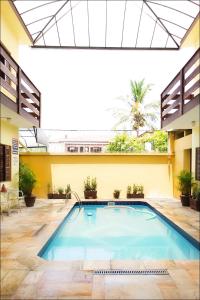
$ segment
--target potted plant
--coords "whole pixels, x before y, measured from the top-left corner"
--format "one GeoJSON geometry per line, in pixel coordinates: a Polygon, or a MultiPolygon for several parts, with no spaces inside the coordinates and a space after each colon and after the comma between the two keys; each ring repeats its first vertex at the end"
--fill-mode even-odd
{"type": "Polygon", "coordinates": [[[91,179],[89,175],[84,182],[84,195],[85,199],[96,199],[97,197],[97,182],[95,177],[91,179]]]}
{"type": "Polygon", "coordinates": [[[193,178],[191,172],[185,171],[187,170],[182,170],[178,176],[179,186],[179,190],[181,193],[180,197],[182,204],[182,206],[189,206],[190,204],[191,189],[193,184],[193,178]]]}
{"type": "Polygon", "coordinates": [[[65,190],[66,195],[66,199],[71,199],[71,188],[70,184],[67,184],[67,188],[65,190]]]}
{"type": "Polygon", "coordinates": [[[49,182],[47,185],[47,193],[48,199],[53,199],[53,195],[51,187],[51,185],[49,182]]]}
{"type": "Polygon", "coordinates": [[[197,210],[195,211],[200,211],[200,184],[196,183],[195,183],[192,190],[192,196],[190,198],[190,206],[191,208],[197,210]]]}
{"type": "Polygon", "coordinates": [[[115,189],[113,193],[113,197],[116,199],[119,199],[120,194],[120,190],[116,189],[115,189]]]}
{"type": "Polygon", "coordinates": [[[36,184],[36,177],[33,171],[25,164],[21,162],[20,161],[19,168],[19,189],[23,192],[25,201],[27,207],[31,207],[34,206],[36,196],[32,195],[32,191],[36,184]]]}
{"type": "Polygon", "coordinates": [[[133,198],[137,198],[136,197],[138,190],[138,186],[134,184],[133,187],[133,198]]]}
{"type": "Polygon", "coordinates": [[[132,198],[131,189],[132,191],[131,186],[130,184],[127,188],[127,198],[132,198]]]}
{"type": "Polygon", "coordinates": [[[56,196],[57,199],[65,199],[64,189],[61,187],[59,187],[58,190],[58,194],[56,196]]]}
{"type": "Polygon", "coordinates": [[[137,188],[137,193],[136,198],[144,198],[144,189],[143,185],[138,185],[137,188]]]}
{"type": "Polygon", "coordinates": [[[144,187],[141,185],[139,185],[133,184],[132,189],[130,184],[127,188],[127,198],[144,198],[144,187]]]}

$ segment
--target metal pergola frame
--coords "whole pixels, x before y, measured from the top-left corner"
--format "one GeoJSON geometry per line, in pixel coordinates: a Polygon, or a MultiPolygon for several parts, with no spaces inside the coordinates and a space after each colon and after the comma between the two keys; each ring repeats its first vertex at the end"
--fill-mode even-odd
{"type": "MultiPolygon", "coordinates": [[[[164,1],[152,0],[139,0],[142,2],[139,19],[137,26],[137,30],[135,42],[134,46],[123,46],[124,38],[125,25],[127,10],[127,3],[130,2],[134,3],[135,0],[115,0],[116,1],[124,3],[121,33],[121,41],[119,46],[109,46],[107,41],[108,19],[108,2],[112,2],[113,0],[98,0],[98,2],[105,2],[105,15],[104,42],[102,46],[96,45],[95,46],[91,44],[91,37],[90,30],[91,28],[89,2],[94,2],[94,0],[81,0],[73,6],[74,0],[53,0],[48,2],[43,3],[22,11],[18,13],[27,30],[32,38],[32,47],[36,48],[59,49],[73,49],[114,50],[178,50],[182,40],[188,30],[189,26],[184,26],[176,22],[158,15],[154,8],[157,6],[179,14],[187,18],[191,19],[190,26],[194,22],[196,15],[195,16],[174,7],[164,4],[164,1]],[[73,12],[76,6],[81,2],[85,2],[87,9],[87,30],[88,40],[87,45],[78,45],[76,37],[76,31],[73,12]],[[141,20],[144,15],[144,6],[149,13],[148,17],[152,19],[154,23],[151,39],[148,46],[142,47],[138,44],[138,39],[140,32],[141,24],[141,20]],[[71,16],[71,27],[73,35],[73,45],[66,45],[62,43],[60,34],[59,21],[70,13],[71,16]],[[53,14],[49,14],[34,20],[26,24],[23,20],[24,15],[35,12],[39,9],[45,6],[49,6],[61,2],[61,5],[57,8],[53,14]],[[155,33],[158,26],[168,35],[164,46],[160,47],[152,46],[155,33]],[[46,33],[50,31],[53,26],[56,30],[57,34],[57,45],[51,45],[47,43],[45,37],[46,33]],[[43,25],[39,31],[30,33],[30,26],[44,20],[48,21],[43,25]],[[186,32],[182,38],[177,33],[170,30],[165,23],[170,24],[186,32]],[[68,5],[68,9],[63,16],[58,17],[59,13],[68,5]],[[167,46],[169,39],[175,46],[167,46]],[[42,40],[43,42],[43,46],[37,43],[42,40]]],[[[194,9],[200,9],[200,4],[193,0],[183,0],[187,3],[190,3],[194,9]]],[[[17,11],[17,2],[20,0],[12,0],[17,11]]]]}

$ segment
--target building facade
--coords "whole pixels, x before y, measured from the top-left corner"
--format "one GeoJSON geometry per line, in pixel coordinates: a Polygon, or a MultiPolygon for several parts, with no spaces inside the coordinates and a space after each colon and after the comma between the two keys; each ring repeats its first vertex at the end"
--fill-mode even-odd
{"type": "Polygon", "coordinates": [[[34,126],[39,128],[40,124],[41,93],[31,80],[20,67],[19,62],[19,49],[20,45],[26,45],[28,46],[32,44],[32,39],[25,26],[19,16],[12,2],[13,1],[0,1],[1,9],[1,30],[0,53],[0,98],[1,100],[0,115],[0,185],[4,184],[7,187],[18,187],[19,149],[18,145],[19,141],[19,128],[24,127],[29,128],[34,126]]]}
{"type": "Polygon", "coordinates": [[[199,14],[184,37],[179,52],[189,50],[192,55],[182,68],[161,94],[161,128],[169,132],[169,144],[170,152],[174,154],[173,167],[174,180],[173,181],[174,196],[178,197],[179,195],[177,177],[181,170],[186,170],[192,172],[194,179],[200,183],[200,47],[199,49],[200,41],[200,18],[199,14]]]}

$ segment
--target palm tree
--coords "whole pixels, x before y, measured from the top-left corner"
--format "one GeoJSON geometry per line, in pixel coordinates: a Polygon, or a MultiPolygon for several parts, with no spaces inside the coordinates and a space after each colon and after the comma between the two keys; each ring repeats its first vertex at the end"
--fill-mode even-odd
{"type": "Polygon", "coordinates": [[[145,128],[149,130],[153,130],[156,129],[155,123],[158,119],[158,113],[159,103],[153,102],[145,103],[144,99],[147,94],[151,89],[151,85],[149,84],[145,85],[144,79],[140,81],[130,81],[131,91],[131,96],[124,98],[118,98],[123,101],[127,107],[126,109],[116,109],[113,114],[114,116],[118,118],[118,122],[115,124],[115,128],[123,124],[131,126],[131,130],[136,131],[137,136],[139,136],[139,132],[141,128],[145,128]]]}

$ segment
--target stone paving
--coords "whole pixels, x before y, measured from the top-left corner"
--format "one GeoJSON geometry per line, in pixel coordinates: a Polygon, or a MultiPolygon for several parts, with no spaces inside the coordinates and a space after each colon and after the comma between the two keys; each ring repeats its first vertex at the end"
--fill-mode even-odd
{"type": "MultiPolygon", "coordinates": [[[[199,261],[173,260],[152,261],[118,260],[96,261],[46,261],[36,255],[69,211],[74,204],[75,200],[70,200],[66,206],[62,200],[52,200],[42,199],[36,201],[36,205],[32,208],[23,208],[21,213],[12,212],[10,216],[4,216],[1,222],[1,299],[184,299],[199,299],[199,261]],[[127,269],[168,268],[169,275],[114,275],[94,275],[92,270],[99,269],[127,269]]],[[[199,240],[199,213],[187,207],[182,207],[180,201],[173,199],[144,199],[196,239],[199,240]]]]}

